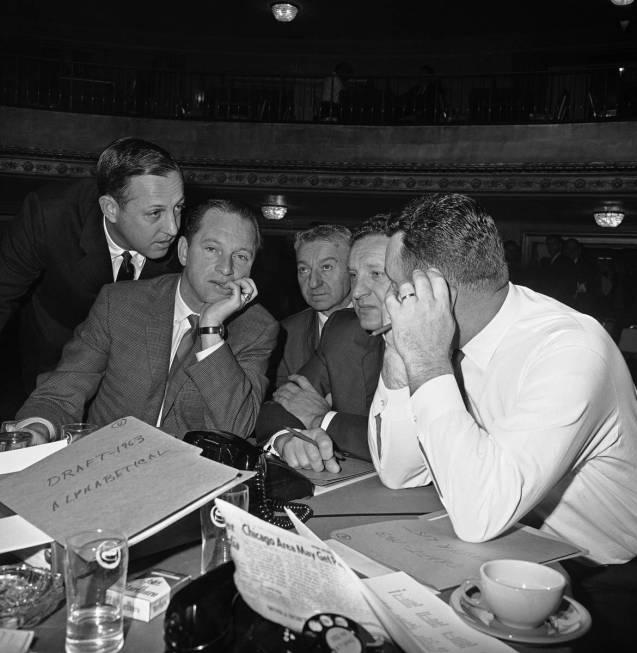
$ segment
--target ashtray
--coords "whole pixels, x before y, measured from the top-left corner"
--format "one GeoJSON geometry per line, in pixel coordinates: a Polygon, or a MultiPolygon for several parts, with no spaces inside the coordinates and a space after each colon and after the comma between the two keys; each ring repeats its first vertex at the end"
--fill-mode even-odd
{"type": "Polygon", "coordinates": [[[43,569],[32,567],[26,564],[0,565],[0,627],[9,628],[32,628],[54,611],[64,597],[64,589],[62,576],[43,569]]]}

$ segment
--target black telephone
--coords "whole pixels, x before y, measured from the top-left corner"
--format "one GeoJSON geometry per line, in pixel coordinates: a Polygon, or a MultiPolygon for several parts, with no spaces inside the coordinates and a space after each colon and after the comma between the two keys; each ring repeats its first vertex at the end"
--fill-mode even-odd
{"type": "Polygon", "coordinates": [[[250,486],[250,512],[264,520],[286,529],[292,528],[292,523],[286,515],[280,515],[287,506],[303,523],[313,515],[311,508],[304,504],[294,502],[290,500],[312,496],[314,492],[314,484],[302,474],[288,465],[278,457],[267,454],[262,449],[231,433],[223,431],[189,431],[184,437],[184,441],[202,449],[202,455],[210,459],[241,470],[256,471],[256,476],[246,483],[250,486]]]}
{"type": "Polygon", "coordinates": [[[371,635],[366,629],[346,616],[329,613],[320,613],[308,619],[302,631],[295,632],[265,619],[252,610],[243,600],[237,591],[233,579],[234,563],[230,561],[197,578],[173,596],[166,611],[164,622],[164,638],[167,653],[335,653],[346,650],[361,653],[401,653],[396,646],[371,635]]]}

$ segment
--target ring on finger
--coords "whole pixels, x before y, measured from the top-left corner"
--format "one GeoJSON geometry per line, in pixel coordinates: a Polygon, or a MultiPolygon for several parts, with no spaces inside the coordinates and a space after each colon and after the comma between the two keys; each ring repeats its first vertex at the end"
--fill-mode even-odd
{"type": "Polygon", "coordinates": [[[415,292],[405,293],[407,294],[400,296],[400,298],[401,302],[405,300],[406,298],[411,297],[415,297],[415,292]]]}

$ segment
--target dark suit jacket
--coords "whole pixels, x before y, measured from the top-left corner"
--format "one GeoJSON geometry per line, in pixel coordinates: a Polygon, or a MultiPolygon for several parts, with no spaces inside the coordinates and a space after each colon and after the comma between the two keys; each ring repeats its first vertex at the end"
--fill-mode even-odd
{"type": "MultiPolygon", "coordinates": [[[[103,227],[103,217],[98,202],[98,193],[94,180],[83,180],[72,184],[46,186],[27,195],[20,211],[0,240],[0,331],[24,295],[34,285],[33,293],[23,316],[24,348],[26,376],[34,380],[37,373],[54,368],[64,345],[71,337],[75,327],[85,319],[100,289],[104,284],[113,282],[112,266],[103,227]]],[[[149,278],[180,269],[175,259],[167,257],[161,260],[147,260],[142,270],[141,278],[149,278]]]]}
{"type": "Polygon", "coordinates": [[[307,308],[282,320],[281,325],[282,354],[276,374],[276,387],[286,382],[289,375],[297,373],[304,364],[310,359],[319,343],[319,324],[317,312],[311,308],[307,308]]]}
{"type": "MultiPolygon", "coordinates": [[[[86,320],[78,327],[72,340],[65,347],[57,369],[39,385],[18,413],[17,419],[34,416],[45,417],[58,426],[63,423],[81,421],[86,404],[94,397],[88,411],[88,421],[101,426],[129,414],[155,426],[164,395],[171,348],[175,292],[179,275],[173,274],[151,280],[122,282],[104,286],[86,320]]],[[[181,438],[187,430],[207,429],[223,429],[247,438],[251,433],[264,396],[267,382],[265,374],[269,358],[276,341],[279,325],[261,305],[253,305],[231,318],[226,324],[228,332],[227,342],[200,362],[196,360],[194,352],[177,373],[165,400],[160,428],[181,438]]]]}
{"type": "MultiPolygon", "coordinates": [[[[332,409],[337,412],[326,430],[338,447],[369,460],[370,456],[367,441],[367,424],[368,414],[379,379],[384,351],[384,342],[381,336],[371,337],[361,326],[353,309],[344,309],[335,312],[325,324],[318,348],[308,362],[299,370],[323,396],[332,393],[332,409]]],[[[287,426],[305,428],[302,422],[275,401],[265,402],[257,421],[256,436],[258,441],[265,442],[275,433],[287,426]]]]}

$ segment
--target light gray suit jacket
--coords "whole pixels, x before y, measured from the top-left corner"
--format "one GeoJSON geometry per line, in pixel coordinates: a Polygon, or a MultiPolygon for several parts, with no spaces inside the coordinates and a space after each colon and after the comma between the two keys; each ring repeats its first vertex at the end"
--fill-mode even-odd
{"type": "MultiPolygon", "coordinates": [[[[152,425],[156,423],[164,396],[171,347],[175,293],[179,275],[171,274],[145,281],[123,282],[104,286],[85,321],[77,327],[72,340],[66,345],[57,369],[39,385],[16,415],[18,419],[33,416],[45,417],[56,425],[83,420],[88,405],[88,421],[101,426],[130,414],[152,425]]],[[[226,324],[228,334],[226,343],[201,361],[197,362],[194,351],[178,372],[165,401],[160,428],[181,438],[188,430],[223,429],[246,438],[251,434],[265,393],[268,360],[276,342],[278,324],[261,305],[253,305],[230,318],[226,324]]]]}

